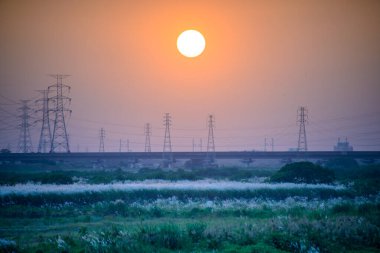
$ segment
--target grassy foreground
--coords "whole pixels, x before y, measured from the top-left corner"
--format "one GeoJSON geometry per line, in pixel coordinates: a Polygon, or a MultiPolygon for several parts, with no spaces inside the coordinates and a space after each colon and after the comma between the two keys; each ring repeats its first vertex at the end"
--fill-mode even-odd
{"type": "MultiPolygon", "coordinates": [[[[309,185],[297,186],[284,184],[260,183],[258,188],[247,189],[233,188],[215,188],[197,189],[198,178],[203,180],[205,176],[197,176],[191,189],[181,186],[182,178],[157,182],[167,185],[177,184],[174,188],[119,190],[85,191],[68,191],[64,193],[35,190],[65,186],[66,188],[85,187],[75,183],[80,177],[91,187],[98,185],[94,179],[100,176],[102,172],[60,171],[60,176],[53,179],[56,185],[34,184],[16,184],[28,182],[27,178],[40,178],[50,174],[40,172],[3,173],[14,176],[14,181],[7,186],[0,186],[0,252],[380,252],[380,197],[376,174],[371,170],[371,177],[359,176],[354,173],[352,177],[338,178],[337,184],[346,186],[315,186],[309,185]],[[17,189],[25,186],[25,191],[14,193],[5,191],[6,187],[17,189]],[[71,182],[56,182],[64,177],[69,178],[71,182]]],[[[222,171],[206,172],[215,176],[215,184],[223,183],[222,178],[230,185],[248,183],[256,176],[258,172],[245,172],[242,168],[241,173],[251,173],[252,176],[232,179],[232,175],[222,171]]],[[[105,173],[102,183],[119,182],[115,177],[130,175],[120,171],[105,173]]],[[[169,176],[170,172],[156,171],[158,179],[169,176]]],[[[138,177],[146,176],[142,180],[149,179],[153,172],[149,170],[138,177]]],[[[187,172],[180,171],[173,174],[177,177],[180,173],[197,174],[193,171],[187,172]]],[[[145,181],[135,181],[143,186],[145,181]]]]}

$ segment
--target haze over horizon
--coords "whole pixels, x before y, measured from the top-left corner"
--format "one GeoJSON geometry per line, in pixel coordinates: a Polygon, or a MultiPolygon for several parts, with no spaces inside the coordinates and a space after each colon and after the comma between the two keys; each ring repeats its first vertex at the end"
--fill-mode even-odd
{"type": "MultiPolygon", "coordinates": [[[[35,91],[45,89],[56,81],[47,74],[71,74],[64,82],[71,86],[72,114],[68,122],[71,151],[99,151],[99,129],[104,128],[106,132],[105,151],[119,151],[119,139],[123,140],[123,152],[128,138],[131,151],[144,151],[144,123],[152,124],[152,151],[162,151],[164,137],[163,114],[171,113],[173,151],[191,151],[193,137],[197,145],[203,138],[203,151],[207,142],[207,114],[215,115],[215,142],[217,151],[234,150],[264,150],[264,138],[274,138],[275,150],[280,151],[296,148],[298,135],[297,110],[300,105],[308,108],[309,122],[306,127],[309,150],[332,150],[338,139],[347,137],[354,150],[380,150],[380,1],[342,1],[185,1],[105,1],[101,0],[89,1],[20,1],[2,0],[0,6],[0,149],[10,147],[15,153],[19,137],[17,103],[22,99],[37,99],[40,95],[35,91]],[[189,59],[180,54],[175,46],[178,34],[187,29],[198,29],[206,38],[206,50],[198,57],[189,59]]],[[[41,123],[35,123],[31,130],[34,152],[37,147],[41,123]]],[[[41,117],[38,113],[34,113],[32,123],[41,117]]],[[[30,105],[36,110],[35,102],[30,105]]]]}

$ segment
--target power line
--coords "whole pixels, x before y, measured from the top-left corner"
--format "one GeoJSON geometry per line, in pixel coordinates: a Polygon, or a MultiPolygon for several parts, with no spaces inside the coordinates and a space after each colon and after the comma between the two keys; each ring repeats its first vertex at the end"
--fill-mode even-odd
{"type": "Polygon", "coordinates": [[[15,105],[20,104],[18,102],[14,100],[7,97],[5,97],[5,96],[0,94],[0,98],[1,97],[9,102],[13,105],[15,105]]]}

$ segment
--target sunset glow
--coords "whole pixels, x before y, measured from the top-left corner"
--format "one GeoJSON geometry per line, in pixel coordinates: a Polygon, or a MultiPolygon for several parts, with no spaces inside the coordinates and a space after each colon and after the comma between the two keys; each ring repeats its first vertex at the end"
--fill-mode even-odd
{"type": "MultiPolygon", "coordinates": [[[[309,150],[331,150],[339,138],[347,138],[357,150],[379,150],[379,131],[380,57],[380,1],[308,1],[166,1],[107,1],[103,0],[85,1],[21,1],[3,0],[0,4],[0,108],[0,117],[4,125],[0,132],[1,148],[9,147],[14,153],[18,149],[21,119],[18,100],[33,100],[41,95],[35,90],[42,90],[56,82],[48,74],[70,74],[63,83],[72,87],[70,109],[73,113],[67,126],[72,151],[99,151],[99,128],[106,129],[105,151],[119,152],[121,141],[129,139],[131,151],[144,151],[145,143],[142,126],[149,122],[152,127],[152,151],[162,151],[164,133],[162,123],[163,113],[171,113],[173,125],[172,142],[173,151],[188,151],[193,149],[193,138],[200,151],[201,138],[205,151],[207,136],[207,114],[214,114],[216,119],[216,151],[245,150],[264,150],[265,138],[274,139],[276,151],[285,151],[297,147],[299,127],[296,120],[298,106],[308,107],[310,122],[306,127],[309,150]]],[[[37,149],[42,125],[38,123],[30,129],[33,148],[37,149]]],[[[36,112],[35,119],[40,120],[41,114],[36,112]]]]}
{"type": "Polygon", "coordinates": [[[0,0],[0,252],[328,252],[380,252],[380,14],[380,0],[261,0],[191,0],[65,0],[0,0]]]}

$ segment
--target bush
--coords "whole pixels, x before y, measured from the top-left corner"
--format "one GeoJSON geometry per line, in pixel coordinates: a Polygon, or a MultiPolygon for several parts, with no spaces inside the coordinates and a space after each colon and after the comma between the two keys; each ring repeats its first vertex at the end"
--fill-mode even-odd
{"type": "Polygon", "coordinates": [[[329,169],[321,167],[310,162],[298,162],[294,163],[288,164],[283,167],[270,178],[270,182],[280,182],[303,183],[313,183],[311,184],[320,183],[331,183],[335,180],[335,176],[333,171],[329,169]]]}
{"type": "Polygon", "coordinates": [[[164,248],[174,250],[183,249],[185,242],[185,238],[179,226],[175,224],[164,224],[157,226],[147,226],[147,225],[140,227],[136,234],[137,240],[142,244],[148,244],[157,248],[164,248]]]}
{"type": "Polygon", "coordinates": [[[354,187],[353,187],[359,194],[366,195],[378,194],[380,191],[380,165],[376,164],[377,165],[372,165],[361,167],[352,177],[353,180],[354,178],[354,187]]]}
{"type": "Polygon", "coordinates": [[[191,238],[192,242],[198,242],[203,239],[205,228],[206,230],[207,225],[204,223],[189,223],[191,224],[187,224],[187,232],[189,237],[191,238]]]}

